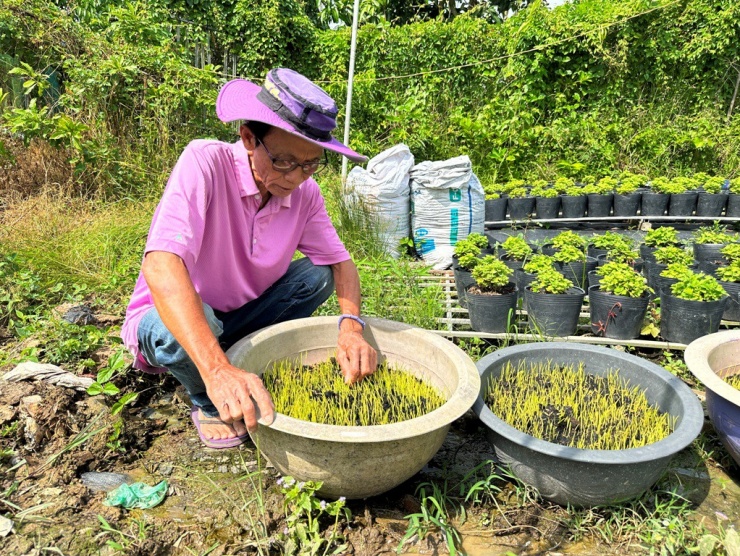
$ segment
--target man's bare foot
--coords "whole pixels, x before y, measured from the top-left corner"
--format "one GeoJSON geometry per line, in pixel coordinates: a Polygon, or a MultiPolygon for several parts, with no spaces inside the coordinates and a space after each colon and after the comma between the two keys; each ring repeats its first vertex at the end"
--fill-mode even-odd
{"type": "Polygon", "coordinates": [[[225,423],[217,416],[213,417],[205,416],[200,408],[198,411],[198,417],[200,424],[201,433],[207,438],[211,440],[221,440],[239,437],[246,435],[247,433],[246,425],[241,420],[232,424],[225,423]]]}

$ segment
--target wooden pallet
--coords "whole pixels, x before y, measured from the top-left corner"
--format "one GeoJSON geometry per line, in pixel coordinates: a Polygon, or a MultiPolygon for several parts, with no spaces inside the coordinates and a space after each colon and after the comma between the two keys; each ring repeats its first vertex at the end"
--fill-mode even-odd
{"type": "MultiPolygon", "coordinates": [[[[538,334],[527,333],[526,311],[519,310],[520,322],[517,332],[513,333],[491,333],[477,332],[472,330],[467,310],[458,304],[457,295],[453,274],[451,270],[445,271],[434,271],[430,274],[419,278],[423,286],[440,286],[444,293],[444,302],[445,316],[437,318],[440,329],[431,331],[449,338],[474,338],[505,340],[513,343],[528,341],[543,341],[543,337],[538,334]]],[[[686,344],[657,340],[653,340],[640,338],[631,340],[619,340],[594,336],[590,329],[590,325],[579,325],[579,334],[571,336],[552,338],[546,338],[550,341],[564,341],[578,343],[613,346],[618,345],[669,350],[682,350],[686,348],[686,344]]],[[[586,318],[590,315],[588,305],[584,304],[580,316],[586,318]]],[[[740,323],[722,321],[722,325],[733,328],[738,327],[740,323]]]]}

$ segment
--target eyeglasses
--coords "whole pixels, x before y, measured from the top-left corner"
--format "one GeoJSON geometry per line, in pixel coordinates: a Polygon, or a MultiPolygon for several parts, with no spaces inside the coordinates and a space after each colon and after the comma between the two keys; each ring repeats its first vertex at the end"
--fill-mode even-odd
{"type": "Polygon", "coordinates": [[[304,174],[309,176],[318,173],[325,168],[328,163],[326,151],[324,151],[324,159],[320,161],[301,163],[289,160],[284,160],[279,158],[273,157],[262,140],[255,137],[256,141],[264,148],[266,153],[272,164],[273,169],[278,172],[288,174],[300,166],[304,174]]]}

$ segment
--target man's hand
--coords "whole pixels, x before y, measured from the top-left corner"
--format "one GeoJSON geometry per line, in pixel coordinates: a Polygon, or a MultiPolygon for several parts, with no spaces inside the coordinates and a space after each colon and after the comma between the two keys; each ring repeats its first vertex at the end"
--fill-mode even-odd
{"type": "Polygon", "coordinates": [[[338,342],[337,359],[346,383],[351,384],[368,376],[375,371],[377,364],[377,353],[375,349],[366,342],[362,335],[361,331],[347,330],[343,330],[339,332],[338,342]]]}
{"type": "Polygon", "coordinates": [[[257,428],[257,409],[265,425],[271,425],[274,419],[274,406],[271,398],[259,376],[228,364],[212,370],[208,375],[206,386],[207,394],[219,412],[220,419],[227,423],[234,423],[243,420],[248,430],[253,433],[257,428]]]}

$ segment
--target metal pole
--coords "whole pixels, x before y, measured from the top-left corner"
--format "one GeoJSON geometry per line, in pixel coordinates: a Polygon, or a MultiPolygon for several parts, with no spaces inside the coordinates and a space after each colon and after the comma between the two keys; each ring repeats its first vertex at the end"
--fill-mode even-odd
{"type": "MultiPolygon", "coordinates": [[[[346,110],[345,118],[344,141],[345,146],[349,144],[350,123],[354,72],[357,34],[359,14],[359,0],[354,0],[352,29],[351,36],[351,45],[349,65],[346,110]]],[[[346,181],[348,162],[347,158],[343,156],[341,177],[343,186],[346,181]]]]}

